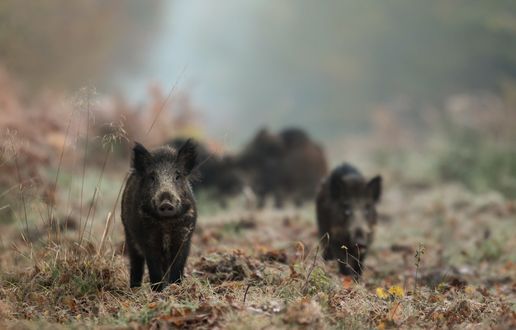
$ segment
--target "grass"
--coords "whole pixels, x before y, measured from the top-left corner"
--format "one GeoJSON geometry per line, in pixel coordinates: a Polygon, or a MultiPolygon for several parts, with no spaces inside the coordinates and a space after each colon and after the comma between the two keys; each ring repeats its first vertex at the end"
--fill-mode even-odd
{"type": "Polygon", "coordinates": [[[468,130],[463,130],[450,135],[452,143],[447,143],[448,147],[441,153],[438,165],[438,170],[441,177],[445,180],[455,180],[461,182],[474,191],[481,192],[485,192],[494,189],[510,197],[516,197],[516,179],[514,175],[516,172],[516,152],[512,143],[507,144],[502,144],[482,136],[479,132],[468,130]]]}
{"type": "MultiPolygon", "coordinates": [[[[66,327],[116,326],[120,327],[169,325],[177,327],[210,328],[216,326],[229,329],[268,327],[277,328],[404,327],[507,327],[514,326],[516,264],[512,259],[516,242],[512,236],[503,234],[515,229],[513,201],[502,199],[497,203],[479,203],[476,196],[453,185],[411,194],[411,205],[406,205],[407,190],[402,186],[389,186],[380,211],[390,220],[380,221],[372,253],[366,260],[363,281],[357,282],[338,276],[336,263],[325,263],[318,252],[316,231],[312,205],[305,210],[273,210],[253,211],[238,209],[201,214],[187,269],[187,278],[179,285],[172,285],[162,293],[152,293],[147,282],[142,288],[130,290],[128,286],[127,261],[118,248],[123,239],[119,221],[114,222],[115,228],[103,254],[97,255],[99,241],[87,241],[79,247],[76,232],[66,232],[58,243],[42,240],[30,244],[16,243],[16,250],[6,245],[0,253],[2,264],[0,295],[2,325],[15,327],[21,321],[29,328],[60,325],[66,327]],[[484,232],[494,222],[500,224],[500,230],[494,230],[487,239],[484,232]],[[425,246],[425,253],[414,257],[421,244],[425,246]],[[242,219],[254,221],[252,226],[241,226],[242,219]],[[432,276],[439,276],[438,286],[432,287],[432,276]],[[377,288],[398,294],[379,295],[377,288]],[[418,272],[417,294],[413,291],[417,268],[418,272]],[[405,249],[393,249],[393,245],[403,245],[405,249]],[[445,245],[441,236],[448,232],[445,245]],[[471,240],[462,246],[465,236],[471,240]]],[[[102,222],[93,226],[94,238],[102,231],[102,222]]]]}
{"type": "Polygon", "coordinates": [[[104,150],[94,143],[88,126],[84,132],[89,151],[84,150],[84,159],[93,151],[101,151],[95,161],[74,159],[71,166],[60,161],[55,172],[44,167],[45,176],[57,185],[50,190],[54,195],[50,202],[20,185],[0,195],[0,328],[92,328],[101,327],[134,328],[154,328],[158,327],[246,329],[269,328],[437,328],[447,327],[516,328],[516,221],[516,203],[510,189],[505,191],[506,177],[513,178],[512,154],[493,149],[482,140],[463,147],[461,140],[456,140],[428,163],[423,152],[378,156],[377,161],[383,163],[385,184],[384,195],[379,209],[380,219],[371,251],[363,266],[364,274],[359,282],[338,274],[336,262],[326,262],[321,258],[313,203],[300,208],[253,210],[241,198],[230,201],[226,210],[205,195],[197,196],[200,214],[184,281],[159,293],[151,292],[147,277],[142,288],[128,289],[127,259],[124,255],[123,232],[118,210],[119,194],[128,163],[116,164],[115,142],[125,138],[123,127],[115,131],[104,150]],[[58,225],[68,218],[74,226],[50,226],[48,214],[52,214],[58,225]],[[467,157],[456,156],[466,148],[471,148],[467,157]]]}
{"type": "Polygon", "coordinates": [[[516,152],[514,135],[511,131],[511,138],[501,139],[479,130],[461,128],[450,124],[436,133],[426,136],[426,144],[419,147],[419,150],[408,149],[380,150],[373,152],[373,160],[379,167],[389,169],[396,177],[403,178],[415,184],[431,185],[437,182],[443,183],[456,182],[476,193],[486,193],[496,191],[510,198],[516,198],[516,152]]]}

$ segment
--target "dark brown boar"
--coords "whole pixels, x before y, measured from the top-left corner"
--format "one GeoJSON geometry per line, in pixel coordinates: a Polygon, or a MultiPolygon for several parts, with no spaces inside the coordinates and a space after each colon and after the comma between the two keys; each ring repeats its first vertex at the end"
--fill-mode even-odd
{"type": "Polygon", "coordinates": [[[130,287],[136,287],[141,285],[145,261],[148,269],[152,289],[159,291],[167,284],[181,281],[185,264],[189,254],[191,237],[195,227],[197,215],[195,199],[189,182],[192,171],[196,164],[197,155],[195,145],[190,141],[186,141],[177,151],[167,146],[159,148],[151,152],[147,150],[140,144],[136,143],[133,149],[132,172],[129,177],[123,194],[121,210],[122,221],[124,226],[126,241],[130,262],[130,287]]]}
{"type": "Polygon", "coordinates": [[[382,180],[380,176],[376,176],[368,182],[357,169],[348,164],[343,164],[332,171],[330,175],[322,182],[316,198],[316,207],[317,219],[321,240],[324,247],[324,259],[329,260],[337,259],[341,274],[359,277],[362,272],[362,265],[373,239],[374,229],[377,219],[376,205],[379,201],[382,187],[382,180]]]}
{"type": "Polygon", "coordinates": [[[290,200],[299,205],[308,200],[313,200],[319,182],[327,174],[327,164],[323,149],[308,136],[303,130],[296,128],[290,128],[282,131],[278,134],[271,133],[265,129],[260,130],[244,150],[239,158],[239,164],[247,175],[254,191],[258,198],[259,205],[263,206],[267,197],[272,196],[277,207],[281,207],[286,200],[290,200]]]}
{"type": "Polygon", "coordinates": [[[287,151],[283,161],[282,168],[284,172],[284,181],[281,186],[284,190],[284,195],[293,200],[296,205],[300,206],[306,201],[313,201],[315,197],[318,185],[322,179],[328,173],[326,157],[321,146],[310,139],[306,133],[299,129],[294,128],[282,131],[280,135],[285,145],[287,151]]]}

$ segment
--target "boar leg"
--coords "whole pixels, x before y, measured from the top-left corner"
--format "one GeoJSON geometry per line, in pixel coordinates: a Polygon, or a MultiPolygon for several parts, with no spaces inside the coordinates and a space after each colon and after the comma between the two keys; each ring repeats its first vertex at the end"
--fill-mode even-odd
{"type": "Polygon", "coordinates": [[[329,242],[322,241],[321,243],[323,247],[323,256],[324,260],[333,260],[334,258],[334,257],[329,245],[329,242]]]}
{"type": "Polygon", "coordinates": [[[144,269],[144,257],[139,253],[135,247],[133,241],[128,238],[126,239],[126,243],[128,250],[130,262],[130,287],[138,287],[141,285],[144,269]]]}
{"type": "Polygon", "coordinates": [[[151,284],[152,291],[161,291],[163,288],[163,273],[159,257],[157,257],[155,253],[146,253],[146,259],[147,265],[149,272],[149,276],[151,284]]]}
{"type": "Polygon", "coordinates": [[[184,266],[185,266],[188,255],[189,255],[190,245],[187,241],[177,253],[177,257],[173,260],[170,261],[170,267],[168,275],[168,283],[177,283],[181,282],[183,275],[184,266]]]}
{"type": "Polygon", "coordinates": [[[185,257],[180,255],[176,260],[170,267],[168,277],[168,282],[171,283],[177,283],[181,282],[183,275],[183,269],[186,259],[185,257]]]}

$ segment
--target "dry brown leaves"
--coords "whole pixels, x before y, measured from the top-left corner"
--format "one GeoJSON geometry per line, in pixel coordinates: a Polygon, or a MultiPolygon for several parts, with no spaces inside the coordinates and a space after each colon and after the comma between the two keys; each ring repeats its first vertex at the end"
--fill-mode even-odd
{"type": "Polygon", "coordinates": [[[221,319],[228,311],[230,307],[217,305],[204,304],[196,308],[184,307],[176,308],[172,308],[169,314],[161,315],[152,320],[149,325],[149,329],[167,329],[174,328],[191,329],[208,328],[212,329],[218,325],[221,319]]]}
{"type": "Polygon", "coordinates": [[[261,276],[258,270],[259,265],[258,261],[246,255],[239,251],[233,251],[233,253],[223,253],[219,252],[201,257],[199,261],[194,264],[196,274],[207,279],[211,283],[218,284],[229,281],[241,281],[249,277],[260,278],[261,276]]]}
{"type": "Polygon", "coordinates": [[[323,315],[321,307],[316,301],[308,297],[304,297],[289,305],[283,317],[284,321],[291,324],[297,324],[302,326],[306,326],[317,327],[322,319],[323,315]]]}

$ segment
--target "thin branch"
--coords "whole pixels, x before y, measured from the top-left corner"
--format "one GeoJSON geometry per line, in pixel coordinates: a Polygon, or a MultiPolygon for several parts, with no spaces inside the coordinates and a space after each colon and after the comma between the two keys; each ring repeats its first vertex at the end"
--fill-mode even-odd
{"type": "Polygon", "coordinates": [[[245,293],[244,291],[243,304],[245,305],[248,292],[251,286],[251,283],[249,283],[246,288],[245,293]]]}
{"type": "Polygon", "coordinates": [[[144,136],[148,136],[152,130],[156,123],[160,115],[163,111],[164,110],[166,105],[171,97],[177,86],[183,75],[186,70],[186,65],[181,72],[179,76],[174,83],[167,96],[163,102],[148,130],[144,136]]]}
{"type": "MultiPolygon", "coordinates": [[[[24,212],[25,228],[25,234],[27,237],[29,232],[28,227],[28,219],[26,202],[24,193],[23,188],[23,182],[20,171],[17,153],[15,149],[14,148],[14,141],[12,141],[12,136],[10,136],[12,149],[13,149],[13,155],[15,163],[16,172],[19,186],[20,197],[21,199],[24,212]]],[[[26,237],[22,235],[24,238],[26,237]]]]}
{"type": "MultiPolygon", "coordinates": [[[[61,150],[58,166],[56,176],[54,181],[54,185],[52,188],[52,194],[55,194],[57,187],[59,177],[61,170],[62,162],[63,162],[66,145],[68,138],[69,132],[71,125],[72,119],[74,114],[73,110],[68,121],[65,133],[65,136],[61,150]]],[[[49,220],[52,225],[53,222],[53,215],[54,211],[55,203],[54,199],[51,199],[50,207],[48,213],[49,220]]]]}
{"type": "MultiPolygon", "coordinates": [[[[83,227],[82,226],[83,199],[84,191],[85,180],[87,160],[88,147],[89,143],[89,134],[90,112],[90,95],[88,92],[87,97],[86,122],[85,148],[84,151],[82,174],[81,185],[80,199],[79,220],[79,228],[83,227]]],[[[79,231],[79,236],[80,234],[80,229],[79,231]]]]}
{"type": "Polygon", "coordinates": [[[302,292],[306,292],[307,286],[308,286],[311,275],[315,267],[319,250],[320,246],[318,243],[316,251],[314,256],[312,265],[307,275],[304,285],[302,289],[302,292]]]}
{"type": "Polygon", "coordinates": [[[100,256],[102,252],[106,237],[110,227],[112,220],[112,213],[110,212],[108,212],[108,216],[107,217],[105,226],[104,230],[99,247],[97,252],[97,256],[100,256]]]}

